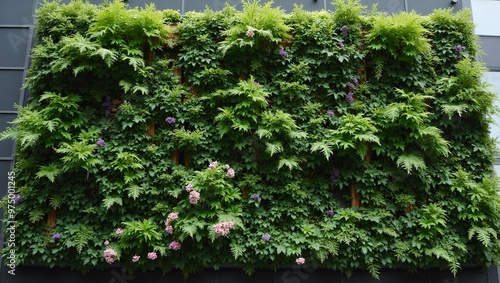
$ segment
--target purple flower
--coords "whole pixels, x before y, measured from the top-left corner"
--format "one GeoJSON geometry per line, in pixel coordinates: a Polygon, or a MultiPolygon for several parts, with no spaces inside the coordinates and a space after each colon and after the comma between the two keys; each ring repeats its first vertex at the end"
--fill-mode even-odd
{"type": "Polygon", "coordinates": [[[254,31],[250,29],[248,31],[247,29],[246,36],[250,37],[254,37],[255,35],[254,31]]]}
{"type": "Polygon", "coordinates": [[[338,45],[340,48],[344,48],[344,44],[341,40],[340,42],[339,40],[338,45]]]}
{"type": "Polygon", "coordinates": [[[279,50],[279,54],[284,58],[289,54],[282,48],[279,50]]]}
{"type": "Polygon", "coordinates": [[[16,194],[12,194],[11,197],[13,201],[13,204],[16,206],[20,204],[23,200],[21,196],[19,195],[21,194],[14,193],[16,194]]]}
{"type": "Polygon", "coordinates": [[[341,27],[341,29],[342,35],[344,39],[347,37],[348,27],[345,25],[341,27]]]}
{"type": "Polygon", "coordinates": [[[252,199],[257,200],[260,198],[260,194],[258,193],[254,193],[256,194],[252,194],[251,197],[252,199]]]}
{"type": "Polygon", "coordinates": [[[157,255],[156,252],[149,252],[147,256],[148,259],[153,260],[157,259],[157,255]]]}
{"type": "Polygon", "coordinates": [[[359,85],[359,82],[357,78],[355,76],[353,79],[353,82],[356,86],[359,85]]]}
{"type": "Polygon", "coordinates": [[[52,239],[57,240],[58,240],[62,237],[61,236],[59,233],[55,233],[52,237],[52,239]]]}
{"type": "Polygon", "coordinates": [[[263,235],[262,236],[262,240],[267,241],[269,241],[271,237],[271,235],[267,233],[263,235]]]}
{"type": "Polygon", "coordinates": [[[328,110],[327,113],[327,115],[331,116],[335,116],[335,114],[333,110],[328,110]]]}
{"type": "Polygon", "coordinates": [[[172,241],[169,245],[169,249],[173,250],[177,250],[181,249],[181,246],[180,242],[176,241],[172,241]]]}
{"type": "Polygon", "coordinates": [[[101,147],[103,147],[106,143],[103,139],[99,138],[96,142],[97,145],[101,147]]]}
{"type": "Polygon", "coordinates": [[[334,215],[334,211],[331,209],[327,211],[327,215],[329,216],[333,216],[334,215]]]}
{"type": "Polygon", "coordinates": [[[456,51],[459,53],[463,52],[465,49],[465,47],[460,45],[457,45],[456,47],[456,51]]]}
{"type": "Polygon", "coordinates": [[[174,124],[176,121],[176,119],[172,117],[167,117],[165,120],[166,123],[169,124],[174,124]]]}
{"type": "Polygon", "coordinates": [[[301,265],[305,263],[305,259],[302,257],[300,257],[296,259],[296,263],[299,265],[301,265]]]}
{"type": "Polygon", "coordinates": [[[353,93],[351,92],[349,92],[346,97],[346,98],[349,103],[353,103],[354,99],[353,97],[353,93]]]}
{"type": "Polygon", "coordinates": [[[141,256],[135,255],[132,257],[132,260],[134,263],[139,261],[140,257],[141,256]]]}
{"type": "Polygon", "coordinates": [[[356,86],[352,83],[349,83],[348,86],[350,90],[353,90],[355,87],[356,86]]]}

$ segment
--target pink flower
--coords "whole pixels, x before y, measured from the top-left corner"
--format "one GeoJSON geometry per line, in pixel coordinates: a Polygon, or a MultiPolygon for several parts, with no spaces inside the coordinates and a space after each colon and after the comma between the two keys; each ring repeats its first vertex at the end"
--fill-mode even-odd
{"type": "Polygon", "coordinates": [[[157,255],[156,252],[149,252],[147,258],[151,260],[153,260],[157,259],[157,255]]]}
{"type": "Polygon", "coordinates": [[[178,219],[178,214],[177,212],[173,212],[169,214],[165,222],[166,227],[167,226],[171,225],[171,223],[178,219]]]}
{"type": "Polygon", "coordinates": [[[117,228],[115,233],[117,233],[115,234],[121,236],[123,234],[123,230],[121,228],[117,228]]]}
{"type": "Polygon", "coordinates": [[[191,192],[193,189],[193,185],[191,184],[187,184],[185,188],[185,189],[187,192],[191,192]]]}
{"type": "Polygon", "coordinates": [[[230,168],[229,168],[227,172],[227,176],[230,178],[233,178],[235,176],[235,172],[234,169],[230,168]]]}
{"type": "Polygon", "coordinates": [[[173,234],[173,226],[168,225],[167,227],[166,225],[165,231],[169,234],[173,234]]]}
{"type": "Polygon", "coordinates": [[[189,200],[191,204],[197,204],[200,198],[200,193],[193,190],[193,191],[190,192],[190,195],[189,200]]]}
{"type": "Polygon", "coordinates": [[[110,244],[108,240],[107,239],[104,243],[105,246],[108,246],[110,244]]]}
{"type": "Polygon", "coordinates": [[[108,264],[112,264],[116,259],[117,253],[112,249],[108,248],[103,252],[105,260],[108,264]]]}
{"type": "Polygon", "coordinates": [[[213,229],[215,233],[219,236],[224,236],[228,234],[233,227],[234,226],[234,222],[233,221],[229,221],[227,222],[223,222],[213,225],[213,229]]]}
{"type": "Polygon", "coordinates": [[[299,265],[301,265],[305,263],[305,258],[301,257],[300,257],[296,259],[296,263],[299,265]]]}
{"type": "Polygon", "coordinates": [[[229,164],[225,164],[225,166],[224,166],[226,170],[230,169],[230,165],[229,164]]]}
{"type": "Polygon", "coordinates": [[[250,29],[248,31],[247,29],[246,36],[250,37],[254,37],[255,35],[254,31],[250,29]]]}
{"type": "Polygon", "coordinates": [[[181,246],[180,242],[176,241],[172,241],[169,245],[169,249],[173,250],[177,250],[181,249],[181,246]]]}
{"type": "Polygon", "coordinates": [[[136,255],[135,254],[132,258],[133,263],[134,262],[138,262],[140,258],[140,256],[136,255]]]}
{"type": "Polygon", "coordinates": [[[210,163],[208,168],[211,170],[214,170],[216,167],[218,163],[217,161],[214,161],[210,163]]]}

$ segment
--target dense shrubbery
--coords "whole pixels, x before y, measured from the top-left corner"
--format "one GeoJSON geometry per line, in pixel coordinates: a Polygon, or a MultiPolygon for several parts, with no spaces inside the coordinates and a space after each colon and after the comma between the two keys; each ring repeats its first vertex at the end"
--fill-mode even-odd
{"type": "Polygon", "coordinates": [[[246,2],[242,13],[229,6],[222,11],[189,12],[181,17],[176,11],[158,11],[152,6],[145,9],[129,9],[119,1],[98,7],[78,0],[66,5],[48,1],[38,11],[37,37],[27,85],[32,96],[29,105],[19,108],[19,116],[1,136],[17,140],[16,171],[18,192],[16,211],[17,255],[21,264],[69,265],[80,270],[100,268],[117,261],[127,269],[178,268],[187,273],[209,266],[236,265],[250,272],[255,268],[273,268],[303,262],[348,273],[364,268],[377,278],[381,267],[414,269],[444,266],[455,273],[464,263],[488,266],[499,261],[498,232],[500,228],[498,182],[492,175],[491,163],[496,144],[489,137],[494,95],[479,81],[483,70],[474,57],[478,49],[468,11],[439,10],[427,17],[406,13],[390,16],[379,13],[366,14],[359,2],[337,0],[335,12],[307,12],[298,7],[290,14],[257,2],[246,2]]]}

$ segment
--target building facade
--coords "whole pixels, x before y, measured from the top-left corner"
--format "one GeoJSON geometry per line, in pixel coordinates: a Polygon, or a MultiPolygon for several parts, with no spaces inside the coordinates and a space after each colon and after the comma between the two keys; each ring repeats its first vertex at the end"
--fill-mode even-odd
{"type": "MultiPolygon", "coordinates": [[[[36,21],[36,10],[43,0],[1,0],[0,5],[0,131],[4,130],[17,115],[16,104],[25,105],[29,98],[29,93],[22,88],[30,62],[30,50],[34,43],[34,36],[36,21]]],[[[253,277],[246,276],[242,271],[233,269],[210,270],[194,276],[187,281],[179,274],[170,274],[168,282],[340,282],[464,282],[500,282],[500,271],[498,267],[492,267],[488,270],[464,267],[456,278],[447,272],[428,270],[411,274],[401,271],[384,271],[380,281],[375,280],[367,273],[360,273],[348,278],[339,273],[311,268],[307,269],[285,268],[276,272],[266,271],[257,271],[253,277]]],[[[422,14],[428,14],[437,8],[472,9],[473,19],[477,26],[476,32],[479,36],[484,53],[480,58],[489,70],[484,77],[484,81],[491,84],[494,90],[500,95],[500,16],[500,1],[490,0],[363,0],[362,3],[369,7],[377,3],[378,10],[393,13],[415,11],[422,14]]],[[[65,269],[49,269],[42,267],[21,267],[15,276],[9,275],[3,263],[0,267],[0,282],[12,283],[17,282],[126,282],[162,282],[166,279],[160,274],[125,275],[120,269],[104,272],[93,272],[85,276],[65,269]]],[[[241,2],[237,0],[171,0],[167,1],[153,1],[157,9],[173,9],[185,13],[189,11],[200,11],[208,7],[214,10],[221,10],[227,3],[241,9],[241,2]]],[[[9,194],[8,172],[13,169],[15,145],[12,141],[1,141],[0,146],[0,197],[9,194]]],[[[273,4],[291,12],[295,4],[303,5],[304,9],[309,10],[334,9],[328,0],[276,0],[273,4]]],[[[142,7],[151,2],[151,0],[128,0],[130,7],[142,7]]],[[[496,119],[498,125],[492,126],[492,135],[500,138],[500,114],[496,119]]],[[[500,155],[498,155],[494,165],[500,175],[500,155]]],[[[5,245],[5,237],[2,233],[0,240],[1,245],[5,245]]],[[[90,0],[91,3],[100,4],[103,0],[90,0]]]]}

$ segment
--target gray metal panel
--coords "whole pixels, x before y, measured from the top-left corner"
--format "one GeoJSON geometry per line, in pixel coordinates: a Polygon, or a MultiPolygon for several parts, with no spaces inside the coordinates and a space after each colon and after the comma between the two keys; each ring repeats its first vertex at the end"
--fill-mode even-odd
{"type": "MultiPolygon", "coordinates": [[[[382,1],[376,0],[361,0],[360,3],[365,6],[367,7],[368,11],[371,11],[374,4],[377,4],[377,10],[382,12],[386,12],[390,14],[396,14],[405,11],[405,0],[386,0],[382,1]]],[[[333,1],[330,1],[326,0],[327,4],[327,9],[330,10],[334,10],[333,1]]]]}
{"type": "Polygon", "coordinates": [[[14,25],[29,25],[33,23],[34,4],[35,0],[0,0],[0,25],[7,25],[5,24],[14,25]]]}
{"type": "MultiPolygon", "coordinates": [[[[3,140],[5,141],[0,141],[0,158],[7,157],[12,157],[13,155],[13,150],[14,142],[11,140],[3,140]]],[[[0,132],[2,132],[8,127],[12,125],[9,122],[13,121],[16,117],[18,115],[14,114],[8,114],[2,113],[4,114],[0,114],[0,132]]],[[[0,171],[0,174],[2,174],[2,171],[0,171]]],[[[0,193],[0,197],[2,196],[0,193]]]]}
{"type": "Polygon", "coordinates": [[[408,6],[408,11],[412,11],[413,10],[420,14],[426,15],[432,13],[434,9],[443,8],[453,8],[454,11],[457,11],[463,8],[462,0],[458,0],[458,3],[454,4],[452,4],[451,0],[435,0],[431,1],[413,0],[407,0],[408,6]]]}
{"type": "Polygon", "coordinates": [[[226,3],[232,6],[235,6],[237,10],[242,10],[242,4],[240,0],[209,0],[205,1],[195,0],[184,0],[182,12],[185,13],[189,11],[193,11],[198,12],[204,11],[207,7],[215,11],[219,11],[223,9],[226,5],[226,3]]]}
{"type": "Polygon", "coordinates": [[[19,103],[21,90],[23,79],[23,70],[0,70],[0,111],[11,111],[15,110],[14,105],[19,103]]]}
{"type": "Polygon", "coordinates": [[[29,28],[0,28],[0,67],[25,67],[26,54],[28,43],[30,36],[30,32],[29,28]]]}
{"type": "Polygon", "coordinates": [[[146,5],[154,4],[156,9],[160,10],[171,9],[181,12],[182,6],[182,0],[171,0],[165,1],[143,0],[130,0],[126,2],[128,3],[128,5],[133,8],[136,7],[146,7],[146,5]]]}
{"type": "Polygon", "coordinates": [[[500,37],[488,36],[481,36],[480,39],[482,49],[484,53],[481,58],[481,59],[491,71],[500,71],[500,37]]]}

